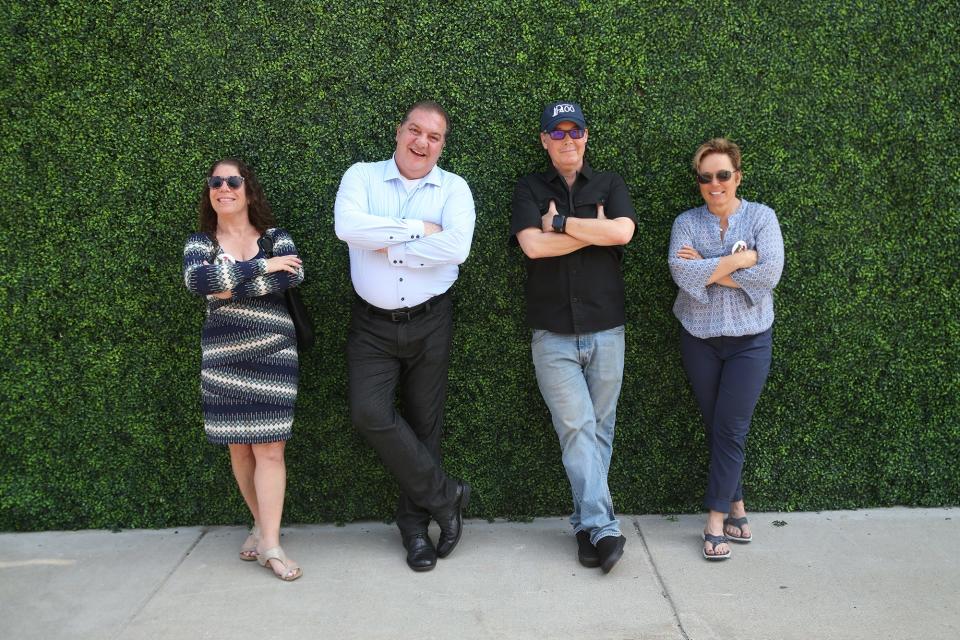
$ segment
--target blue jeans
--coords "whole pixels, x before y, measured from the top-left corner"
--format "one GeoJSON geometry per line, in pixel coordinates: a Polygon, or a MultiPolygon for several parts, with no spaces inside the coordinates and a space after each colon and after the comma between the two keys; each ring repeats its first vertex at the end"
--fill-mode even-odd
{"type": "Polygon", "coordinates": [[[542,330],[533,330],[531,350],[539,388],[550,412],[562,451],[562,459],[572,490],[574,510],[570,520],[575,532],[588,531],[593,544],[603,537],[620,535],[619,523],[615,516],[608,484],[608,471],[612,454],[617,404],[622,384],[624,360],[624,326],[614,328],[598,332],[581,334],[560,334],[542,330]]]}

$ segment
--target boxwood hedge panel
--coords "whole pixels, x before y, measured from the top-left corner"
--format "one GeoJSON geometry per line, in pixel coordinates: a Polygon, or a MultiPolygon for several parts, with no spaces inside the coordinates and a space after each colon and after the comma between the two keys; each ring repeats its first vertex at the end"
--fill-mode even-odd
{"type": "Polygon", "coordinates": [[[349,422],[343,349],[351,290],[346,247],[334,237],[332,207],[340,177],[352,162],[390,157],[397,123],[410,102],[431,97],[448,107],[452,128],[441,164],[469,180],[479,215],[472,251],[457,284],[456,321],[444,445],[447,467],[476,485],[470,516],[519,518],[567,512],[570,500],[555,436],[534,379],[523,313],[521,254],[507,244],[510,196],[516,179],[547,161],[537,139],[538,111],[551,98],[577,98],[588,114],[592,164],[624,175],[641,220],[624,262],[628,294],[627,362],[610,481],[619,511],[668,512],[699,509],[707,462],[702,427],[679,360],[666,249],[672,218],[698,202],[687,159],[705,138],[726,134],[745,150],[743,195],[777,210],[786,242],[786,270],[776,294],[775,364],[753,422],[744,481],[753,510],[960,504],[960,388],[958,300],[960,10],[955,2],[783,2],[698,0],[669,3],[472,0],[454,3],[359,0],[352,2],[5,2],[0,17],[0,232],[0,403],[0,529],[152,527],[247,520],[224,450],[204,442],[198,394],[199,336],[204,303],[184,290],[180,269],[182,242],[194,228],[203,170],[216,157],[240,154],[257,168],[281,224],[293,233],[306,263],[304,294],[317,322],[318,349],[304,355],[294,439],[289,444],[288,522],[390,518],[397,488],[349,422]]]}

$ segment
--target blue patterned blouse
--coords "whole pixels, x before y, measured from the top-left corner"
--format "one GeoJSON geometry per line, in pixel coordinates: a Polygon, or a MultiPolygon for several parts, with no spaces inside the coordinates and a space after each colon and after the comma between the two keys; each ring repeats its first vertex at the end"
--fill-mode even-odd
{"type": "Polygon", "coordinates": [[[705,205],[683,212],[674,220],[668,254],[668,263],[673,278],[679,289],[673,312],[688,332],[700,338],[759,334],[771,327],[774,318],[772,291],[779,281],[784,263],[784,246],[775,211],[766,205],[749,202],[741,197],[741,206],[728,219],[728,228],[722,239],[719,218],[711,213],[705,205]],[[718,284],[706,284],[719,262],[720,257],[731,254],[734,245],[740,241],[746,242],[746,248],[758,251],[758,261],[755,266],[735,271],[730,276],[741,288],[728,287],[718,284]],[[689,260],[677,257],[678,250],[685,245],[692,246],[702,256],[703,260],[689,260]]]}

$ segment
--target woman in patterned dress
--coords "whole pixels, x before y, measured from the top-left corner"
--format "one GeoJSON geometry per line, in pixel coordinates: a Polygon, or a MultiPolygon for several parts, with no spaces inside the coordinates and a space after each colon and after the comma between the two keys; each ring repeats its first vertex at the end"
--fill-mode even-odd
{"type": "Polygon", "coordinates": [[[740,148],[728,139],[714,138],[701,145],[693,156],[693,167],[705,205],[680,213],[673,225],[668,256],[670,271],[679,289],[673,312],[681,323],[681,357],[704,420],[710,456],[709,478],[704,503],[709,512],[704,533],[703,557],[711,561],[730,557],[729,540],[747,543],[753,540],[746,516],[741,480],[746,439],[753,412],[770,370],[773,315],[772,291],[780,279],[784,260],[784,247],[777,218],[772,208],[737,197],[737,189],[742,181],[740,148]]]}
{"type": "Polygon", "coordinates": [[[206,438],[212,443],[229,445],[233,473],[255,523],[240,551],[241,560],[257,560],[287,582],[301,576],[301,569],[285,555],[278,542],[286,482],[284,455],[285,442],[291,435],[298,380],[298,357],[295,331],[282,291],[303,281],[302,264],[289,233],[273,227],[273,214],[253,171],[238,159],[224,159],[211,166],[199,202],[200,232],[189,236],[184,247],[184,279],[188,290],[207,299],[206,319],[202,332],[201,387],[206,438]],[[266,256],[257,241],[265,234],[273,240],[272,258],[266,256]]]}

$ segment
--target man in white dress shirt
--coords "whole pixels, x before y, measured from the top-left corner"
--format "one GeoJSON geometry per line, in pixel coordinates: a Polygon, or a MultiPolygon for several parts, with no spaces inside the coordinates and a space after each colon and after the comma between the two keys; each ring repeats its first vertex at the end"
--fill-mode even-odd
{"type": "Polygon", "coordinates": [[[452,302],[449,292],[470,249],[475,222],[474,202],[469,187],[462,178],[436,166],[449,130],[449,119],[442,106],[428,100],[411,106],[396,131],[396,151],[389,161],[353,164],[342,178],[335,205],[335,234],[349,245],[351,277],[355,292],[347,348],[351,422],[374,448],[401,488],[396,517],[410,568],[425,572],[453,551],[462,533],[462,512],[470,498],[470,485],[446,474],[441,465],[440,447],[452,330],[452,302]],[[427,532],[431,517],[440,524],[440,536],[435,547],[427,532]]]}

